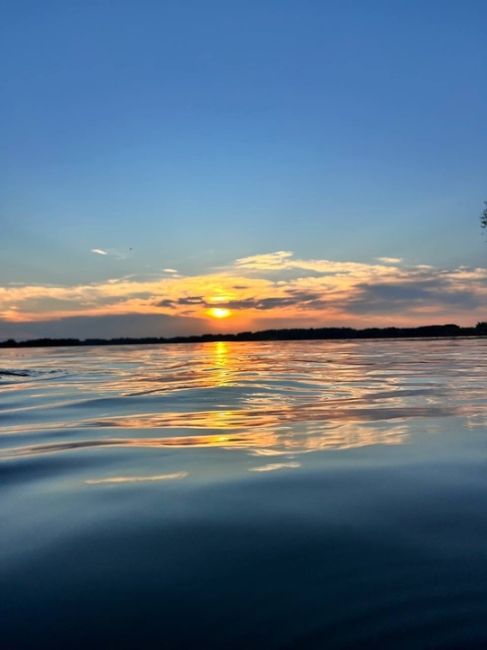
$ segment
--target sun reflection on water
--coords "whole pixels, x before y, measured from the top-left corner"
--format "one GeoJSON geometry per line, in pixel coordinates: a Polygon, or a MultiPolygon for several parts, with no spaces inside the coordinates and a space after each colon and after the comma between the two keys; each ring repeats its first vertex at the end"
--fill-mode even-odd
{"type": "Polygon", "coordinates": [[[27,381],[16,392],[21,398],[2,411],[8,418],[0,436],[0,456],[7,457],[89,448],[219,448],[226,451],[243,451],[253,456],[274,456],[356,448],[374,445],[402,445],[408,440],[418,418],[463,417],[470,428],[484,423],[487,413],[482,382],[474,383],[476,356],[473,352],[468,376],[454,364],[466,364],[465,359],[449,358],[447,347],[429,363],[425,363],[426,350],[415,356],[410,343],[394,344],[374,341],[373,344],[348,342],[268,343],[236,343],[224,342],[179,346],[147,346],[65,352],[71,375],[53,366],[59,362],[59,353],[51,358],[44,351],[46,380],[27,381]]]}

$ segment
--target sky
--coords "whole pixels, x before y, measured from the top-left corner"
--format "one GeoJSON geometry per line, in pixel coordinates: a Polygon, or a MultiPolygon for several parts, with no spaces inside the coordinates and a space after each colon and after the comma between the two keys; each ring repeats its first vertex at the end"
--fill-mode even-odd
{"type": "Polygon", "coordinates": [[[487,195],[487,3],[483,0],[299,0],[192,1],[0,0],[0,338],[124,336],[166,336],[277,327],[408,325],[454,322],[469,325],[487,319],[487,241],[480,228],[480,214],[487,195]]]}

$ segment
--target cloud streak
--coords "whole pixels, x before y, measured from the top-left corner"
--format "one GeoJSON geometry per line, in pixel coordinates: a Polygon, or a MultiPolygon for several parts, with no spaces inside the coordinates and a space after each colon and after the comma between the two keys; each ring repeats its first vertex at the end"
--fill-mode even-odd
{"type": "Polygon", "coordinates": [[[387,264],[399,264],[402,262],[402,258],[390,257],[376,257],[375,259],[380,262],[387,264]]]}
{"type": "Polygon", "coordinates": [[[93,254],[106,257],[111,257],[120,260],[124,260],[130,257],[132,253],[132,249],[129,249],[129,251],[123,252],[119,250],[110,248],[108,249],[97,248],[93,248],[89,250],[93,254]]]}

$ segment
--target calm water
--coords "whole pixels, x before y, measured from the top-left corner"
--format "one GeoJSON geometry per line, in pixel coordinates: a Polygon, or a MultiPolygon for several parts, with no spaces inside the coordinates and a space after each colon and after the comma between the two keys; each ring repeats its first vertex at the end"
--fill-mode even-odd
{"type": "Polygon", "coordinates": [[[16,350],[0,352],[0,647],[5,648],[250,648],[487,648],[487,340],[467,340],[252,343],[225,343],[174,346],[16,350]]]}

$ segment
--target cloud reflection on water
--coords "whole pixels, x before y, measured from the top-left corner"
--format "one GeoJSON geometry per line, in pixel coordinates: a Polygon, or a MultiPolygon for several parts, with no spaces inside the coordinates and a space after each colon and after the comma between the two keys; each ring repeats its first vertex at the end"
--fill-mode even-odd
{"type": "Polygon", "coordinates": [[[250,471],[255,472],[266,472],[279,470],[284,469],[293,469],[301,467],[301,463],[293,462],[289,462],[287,463],[276,463],[250,468],[249,472],[250,471]]]}
{"type": "Polygon", "coordinates": [[[98,479],[91,479],[85,480],[85,483],[90,485],[109,484],[134,483],[174,480],[182,479],[188,477],[188,472],[175,472],[177,473],[164,474],[149,476],[117,476],[98,479]]]}
{"type": "Polygon", "coordinates": [[[101,349],[25,351],[16,361],[19,367],[31,369],[35,362],[51,380],[23,384],[14,392],[8,391],[9,401],[1,411],[5,424],[0,440],[0,456],[8,458],[87,449],[115,448],[170,449],[208,448],[244,452],[253,456],[275,456],[357,448],[374,445],[403,445],[416,429],[418,419],[464,418],[472,424],[486,421],[482,357],[471,340],[459,354],[460,342],[438,341],[369,341],[311,342],[218,343],[178,346],[148,346],[101,349]],[[69,374],[56,374],[60,367],[70,367],[69,374]]]}
{"type": "Polygon", "coordinates": [[[210,434],[177,436],[157,438],[142,437],[130,438],[96,438],[73,441],[54,442],[49,444],[16,447],[4,450],[3,455],[9,457],[44,454],[80,449],[107,447],[148,448],[220,448],[226,450],[246,450],[252,455],[276,456],[291,453],[303,453],[330,450],[341,450],[380,444],[393,445],[403,444],[408,436],[408,424],[389,425],[384,428],[361,426],[356,423],[349,423],[336,428],[322,431],[318,430],[313,434],[305,429],[300,432],[290,431],[277,431],[270,429],[256,429],[238,433],[233,432],[226,436],[210,434]]]}

